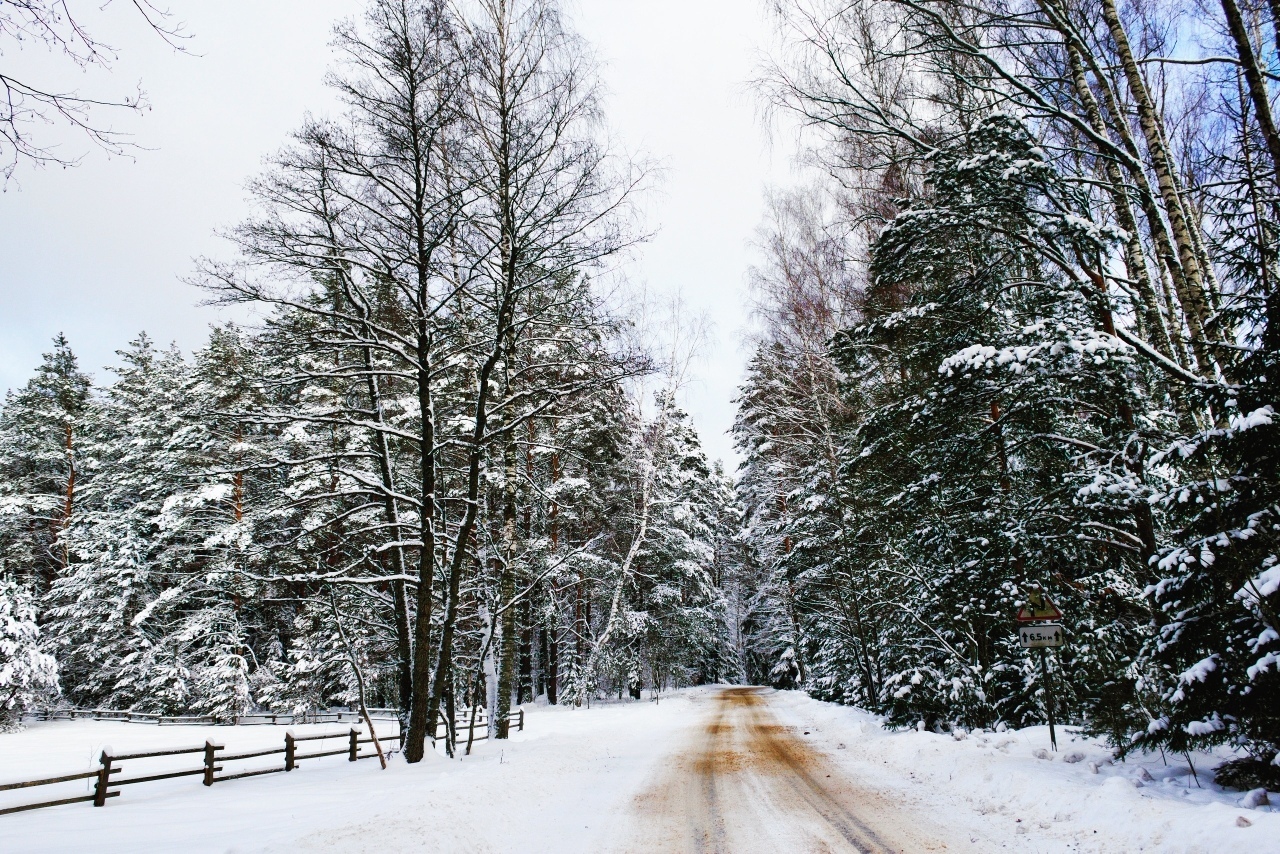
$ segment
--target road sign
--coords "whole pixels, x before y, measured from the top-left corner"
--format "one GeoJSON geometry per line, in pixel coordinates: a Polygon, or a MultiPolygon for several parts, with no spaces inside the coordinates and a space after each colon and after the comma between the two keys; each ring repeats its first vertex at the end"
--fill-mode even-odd
{"type": "Polygon", "coordinates": [[[1044,623],[1040,624],[1019,626],[1019,638],[1022,648],[1049,648],[1063,646],[1065,641],[1063,626],[1057,623],[1044,623]]]}
{"type": "Polygon", "coordinates": [[[1062,613],[1043,593],[1031,593],[1028,597],[1028,603],[1020,608],[1016,617],[1017,622],[1038,622],[1058,620],[1064,617],[1062,613]]]}

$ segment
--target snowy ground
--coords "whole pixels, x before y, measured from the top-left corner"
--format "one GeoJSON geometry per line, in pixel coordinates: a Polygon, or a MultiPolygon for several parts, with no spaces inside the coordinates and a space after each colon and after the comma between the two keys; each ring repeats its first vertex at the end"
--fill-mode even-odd
{"type": "Polygon", "coordinates": [[[1280,852],[1280,807],[1242,808],[1243,794],[1213,787],[1206,772],[1224,758],[1192,753],[1204,789],[1196,784],[1185,761],[1164,762],[1158,754],[1109,765],[1110,752],[1096,741],[1076,738],[1059,728],[1059,753],[1051,753],[1047,726],[1002,733],[969,733],[961,741],[949,734],[885,731],[871,715],[786,692],[773,701],[782,716],[802,725],[849,777],[897,796],[905,812],[931,816],[953,829],[955,843],[969,842],[979,851],[1006,849],[1027,852],[1166,852],[1215,854],[1280,852]]]}
{"type": "MultiPolygon", "coordinates": [[[[479,743],[474,756],[455,761],[433,756],[414,767],[397,760],[384,772],[373,759],[350,764],[341,756],[307,762],[295,771],[204,787],[196,777],[129,786],[103,809],[77,804],[0,817],[0,852],[249,852],[546,851],[567,852],[679,850],[656,842],[675,825],[669,811],[687,808],[684,795],[666,795],[665,816],[645,808],[676,786],[699,746],[721,730],[717,689],[701,688],[651,702],[608,704],[584,710],[528,705],[527,729],[506,743],[479,743]]],[[[832,796],[850,799],[849,811],[892,840],[895,827],[915,827],[935,850],[1047,852],[1280,852],[1280,814],[1241,806],[1242,794],[1195,786],[1184,763],[1164,765],[1159,756],[1108,765],[1103,747],[1059,733],[1061,751],[1046,761],[1035,754],[1049,745],[1045,728],[964,737],[883,730],[869,714],[813,701],[799,693],[767,693],[762,711],[814,758],[802,762],[825,786],[825,774],[847,778],[832,796]],[[1063,762],[1075,752],[1082,761],[1063,762]]],[[[285,727],[166,727],[80,721],[31,724],[23,734],[0,735],[0,783],[90,769],[106,743],[119,752],[201,744],[209,736],[235,751],[278,745],[285,727]]],[[[87,792],[84,782],[0,794],[0,807],[87,792]]],[[[753,803],[747,811],[766,831],[790,820],[785,804],[772,813],[753,803]]],[[[771,797],[769,787],[749,780],[715,790],[758,799],[771,797]]],[[[708,850],[758,850],[748,842],[712,843],[708,850]]],[[[1203,781],[1216,759],[1193,756],[1203,781]]],[[[195,767],[198,756],[177,757],[171,767],[195,767]]],[[[743,773],[730,762],[713,770],[722,776],[743,773]]],[[[294,731],[340,731],[343,726],[319,725],[294,731]]],[[[150,760],[146,773],[159,773],[165,760],[150,760]]]]}

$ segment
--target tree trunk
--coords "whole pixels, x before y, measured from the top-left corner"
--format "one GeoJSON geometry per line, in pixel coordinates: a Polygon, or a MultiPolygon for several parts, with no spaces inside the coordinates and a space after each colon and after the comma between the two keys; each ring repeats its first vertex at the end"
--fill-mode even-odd
{"type": "MultiPolygon", "coordinates": [[[[68,473],[65,488],[64,506],[60,529],[57,533],[61,535],[62,543],[62,567],[64,571],[69,565],[69,546],[66,536],[66,531],[70,526],[73,513],[77,472],[74,455],[73,440],[73,428],[69,420],[65,425],[65,455],[68,473]]],[[[46,581],[46,590],[52,586],[54,579],[51,575],[46,581]]]]}
{"type": "Polygon", "coordinates": [[[518,677],[516,689],[516,703],[521,704],[532,701],[534,697],[533,688],[533,630],[529,622],[531,615],[531,610],[527,603],[523,603],[520,634],[520,640],[517,653],[518,661],[518,677]]]}
{"type": "MultiPolygon", "coordinates": [[[[1139,295],[1138,316],[1142,322],[1144,335],[1161,354],[1173,359],[1174,355],[1171,341],[1149,275],[1139,236],[1138,225],[1125,191],[1125,185],[1118,163],[1103,154],[1101,158],[1118,224],[1128,233],[1129,237],[1125,244],[1125,257],[1127,271],[1139,295]]],[[[1107,136],[1108,132],[1099,106],[1091,90],[1076,46],[1068,38],[1066,45],[1068,59],[1077,96],[1083,105],[1090,124],[1098,135],[1107,136]]]]}
{"type": "Polygon", "coordinates": [[[547,657],[545,666],[546,670],[546,692],[549,705],[558,705],[558,668],[559,658],[558,629],[554,624],[547,629],[547,657]]]}
{"type": "MultiPolygon", "coordinates": [[[[616,629],[620,613],[620,607],[626,586],[630,580],[635,560],[646,539],[651,513],[651,492],[653,472],[656,462],[646,457],[642,461],[639,517],[639,524],[628,551],[619,570],[619,575],[611,601],[610,611],[601,634],[594,644],[584,671],[584,677],[594,683],[598,661],[616,629]]],[[[664,430],[660,429],[657,441],[661,443],[664,430]]],[[[585,622],[580,636],[585,637],[587,628],[585,622]]]]}
{"type": "Polygon", "coordinates": [[[585,643],[587,632],[587,621],[585,615],[584,591],[585,583],[581,570],[579,570],[575,590],[573,630],[574,628],[574,653],[573,666],[577,682],[573,686],[573,700],[575,707],[581,705],[582,694],[584,690],[585,657],[585,643]]]}
{"type": "MultiPolygon", "coordinates": [[[[1280,137],[1271,112],[1270,101],[1263,73],[1259,66],[1247,28],[1236,0],[1220,0],[1239,59],[1255,113],[1255,120],[1266,144],[1273,165],[1273,179],[1280,188],[1280,137]]],[[[1274,16],[1276,6],[1272,0],[1274,16]]]]}
{"type": "Polygon", "coordinates": [[[1184,276],[1174,282],[1187,324],[1191,348],[1200,374],[1207,376],[1212,375],[1214,364],[1208,348],[1205,326],[1210,314],[1204,291],[1204,274],[1190,234],[1190,226],[1176,184],[1173,164],[1165,145],[1159,117],[1131,48],[1114,0],[1100,0],[1104,19],[1115,42],[1125,77],[1134,100],[1139,126],[1142,131],[1175,242],[1184,276]]]}
{"type": "MultiPolygon", "coordinates": [[[[419,322],[417,388],[421,421],[419,446],[421,487],[421,502],[419,532],[422,543],[418,571],[409,729],[405,746],[405,758],[410,763],[420,761],[424,756],[426,738],[435,739],[437,706],[443,685],[441,668],[437,668],[436,681],[432,684],[430,668],[431,663],[430,638],[436,543],[434,526],[436,478],[434,449],[434,402],[432,394],[429,356],[432,344],[425,317],[419,322]]],[[[452,583],[449,606],[456,611],[456,583],[452,583]]],[[[467,509],[474,523],[474,502],[467,509]]],[[[465,552],[464,541],[460,539],[457,552],[465,552]]]]}
{"type": "MultiPolygon", "coordinates": [[[[1040,7],[1061,35],[1069,51],[1068,58],[1086,62],[1098,81],[1098,89],[1112,122],[1111,128],[1120,139],[1120,147],[1126,156],[1121,160],[1134,184],[1139,206],[1145,217],[1158,260],[1157,271],[1163,271],[1160,275],[1160,293],[1171,347],[1179,364],[1185,368],[1189,367],[1182,331],[1183,324],[1170,292],[1170,283],[1175,292],[1182,293],[1185,289],[1185,275],[1142,163],[1142,158],[1129,128],[1128,110],[1120,107],[1105,70],[1088,50],[1079,34],[1070,23],[1060,0],[1040,0],[1040,7]]],[[[1075,79],[1073,83],[1087,109],[1090,102],[1096,103],[1086,79],[1075,79]]],[[[1099,136],[1110,139],[1105,122],[1099,114],[1100,124],[1090,119],[1090,125],[1099,136]]],[[[1112,152],[1100,149],[1099,155],[1112,159],[1112,152]]]]}
{"type": "Polygon", "coordinates": [[[516,531],[517,514],[516,499],[516,451],[514,434],[508,430],[504,449],[505,479],[503,494],[503,525],[502,534],[503,556],[499,586],[499,608],[505,608],[500,615],[500,667],[498,676],[495,738],[503,739],[508,737],[512,695],[515,681],[518,609],[512,605],[515,594],[516,531]]]}

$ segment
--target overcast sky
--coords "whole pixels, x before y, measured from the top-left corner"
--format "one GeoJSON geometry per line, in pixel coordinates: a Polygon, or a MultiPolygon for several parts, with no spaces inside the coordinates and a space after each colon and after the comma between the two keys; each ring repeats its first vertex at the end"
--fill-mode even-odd
{"type": "MultiPolygon", "coordinates": [[[[153,108],[141,118],[119,117],[113,123],[146,148],[131,160],[90,152],[76,169],[22,169],[0,199],[0,390],[23,385],[56,333],[65,332],[85,367],[101,380],[116,351],[143,329],[163,344],[174,340],[187,351],[200,346],[219,313],[197,305],[203,295],[179,281],[191,273],[196,255],[230,256],[230,248],[213,233],[240,220],[248,210],[243,186],[306,113],[327,113],[331,102],[321,80],[329,61],[328,38],[333,21],[359,13],[361,0],[171,0],[170,8],[191,34],[190,55],[177,54],[118,10],[98,27],[122,55],[110,76],[58,73],[38,48],[4,54],[6,70],[53,77],[90,94],[121,93],[141,81],[153,108]]],[[[686,402],[710,455],[734,466],[729,429],[744,358],[739,336],[747,324],[745,273],[752,257],[748,242],[761,218],[765,185],[787,182],[789,153],[769,143],[747,83],[769,36],[759,0],[569,0],[570,16],[602,60],[610,124],[627,149],[643,151],[666,167],[661,189],[646,199],[649,222],[660,230],[627,267],[628,277],[658,293],[681,291],[691,312],[705,312],[714,324],[714,337],[686,392],[686,402]]],[[[80,151],[84,144],[68,135],[67,150],[80,151]]]]}

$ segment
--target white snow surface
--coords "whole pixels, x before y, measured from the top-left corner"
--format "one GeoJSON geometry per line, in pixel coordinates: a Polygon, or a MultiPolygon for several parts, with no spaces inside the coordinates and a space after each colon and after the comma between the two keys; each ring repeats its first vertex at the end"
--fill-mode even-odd
{"type": "Polygon", "coordinates": [[[1269,854],[1280,851],[1280,816],[1268,807],[1244,808],[1246,794],[1213,786],[1211,769],[1232,755],[1191,754],[1201,783],[1197,785],[1184,758],[1168,756],[1167,765],[1159,753],[1111,762],[1112,752],[1099,740],[1082,738],[1066,727],[1057,728],[1059,752],[1052,753],[1047,725],[1003,732],[934,733],[886,731],[875,716],[845,707],[818,702],[795,692],[784,692],[773,705],[806,727],[817,742],[853,779],[899,794],[904,811],[916,811],[955,830],[954,850],[1045,852],[1167,852],[1171,854],[1269,854]],[[1241,816],[1251,825],[1243,827],[1236,822],[1241,816]],[[1050,759],[1038,759],[1040,750],[1050,759]]]}
{"type": "MultiPolygon", "coordinates": [[[[0,816],[0,852],[400,852],[579,852],[647,850],[644,839],[620,839],[637,797],[707,723],[715,688],[695,688],[637,702],[609,702],[582,709],[526,704],[527,727],[506,742],[479,742],[472,755],[455,761],[431,755],[414,767],[396,756],[385,772],[373,758],[350,764],[343,755],[304,762],[296,771],[203,786],[197,776],[127,786],[102,809],[83,803],[0,816]]],[[[798,692],[770,692],[767,703],[774,714],[863,788],[875,789],[900,806],[903,816],[946,829],[948,851],[1280,853],[1280,818],[1270,806],[1246,807],[1246,795],[1213,787],[1209,770],[1225,756],[1193,755],[1203,788],[1191,778],[1184,758],[1149,756],[1112,763],[1106,746],[1059,729],[1059,752],[1036,756],[1050,747],[1046,726],[1006,732],[934,733],[884,730],[876,717],[854,709],[818,702],[798,692]]],[[[30,723],[24,732],[0,735],[0,784],[92,769],[106,744],[119,753],[201,745],[209,737],[236,753],[281,744],[286,726],[195,727],[76,721],[30,723]]],[[[0,807],[88,793],[82,781],[0,794],[0,807]]],[[[200,765],[199,755],[124,763],[126,777],[200,765]]],[[[346,731],[344,724],[293,726],[297,734],[346,731]]],[[[238,762],[227,771],[266,767],[280,756],[238,762]]],[[[344,744],[322,741],[325,750],[344,744]]]]}

